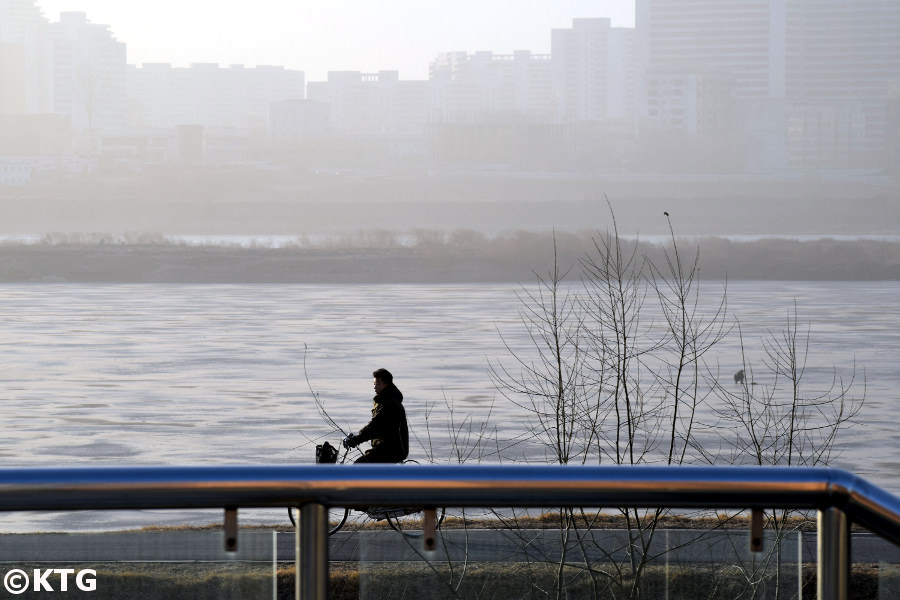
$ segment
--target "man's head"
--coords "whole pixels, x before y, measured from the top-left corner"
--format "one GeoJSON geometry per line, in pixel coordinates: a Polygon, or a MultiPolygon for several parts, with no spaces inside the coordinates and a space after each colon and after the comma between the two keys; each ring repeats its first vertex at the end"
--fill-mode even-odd
{"type": "Polygon", "coordinates": [[[374,384],[375,393],[380,393],[383,389],[392,383],[393,377],[391,373],[385,369],[381,368],[373,372],[374,384]]]}

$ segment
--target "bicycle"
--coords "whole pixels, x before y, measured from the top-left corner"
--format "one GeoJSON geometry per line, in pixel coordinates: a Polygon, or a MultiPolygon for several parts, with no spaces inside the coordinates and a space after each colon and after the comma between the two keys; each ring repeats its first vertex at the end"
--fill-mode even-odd
{"type": "MultiPolygon", "coordinates": [[[[337,524],[329,527],[328,536],[333,535],[342,529],[353,511],[364,513],[370,519],[376,521],[385,520],[392,529],[408,537],[420,537],[424,534],[424,530],[412,529],[409,521],[418,521],[421,517],[416,516],[425,511],[423,507],[344,507],[331,510],[337,510],[337,524]],[[407,521],[406,517],[415,517],[407,521]]],[[[338,463],[338,450],[328,442],[316,446],[316,464],[343,464],[349,452],[346,448],[338,463]]],[[[445,508],[437,509],[435,525],[438,529],[445,518],[445,508]]],[[[288,513],[292,526],[296,527],[296,522],[294,516],[293,507],[288,507],[288,513]]],[[[414,460],[405,460],[398,464],[419,464],[414,460]]],[[[329,524],[333,520],[329,518],[329,524]]]]}

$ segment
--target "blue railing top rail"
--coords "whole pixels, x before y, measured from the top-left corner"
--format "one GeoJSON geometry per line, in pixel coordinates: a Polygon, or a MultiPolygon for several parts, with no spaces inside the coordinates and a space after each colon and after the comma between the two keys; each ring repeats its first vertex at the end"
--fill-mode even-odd
{"type": "Polygon", "coordinates": [[[723,509],[772,508],[803,509],[842,508],[852,520],[900,544],[900,498],[847,471],[829,468],[754,467],[495,465],[304,465],[262,466],[164,466],[41,468],[0,468],[0,511],[55,510],[220,508],[293,506],[312,502],[332,506],[359,506],[554,507],[558,506],[723,509]]]}

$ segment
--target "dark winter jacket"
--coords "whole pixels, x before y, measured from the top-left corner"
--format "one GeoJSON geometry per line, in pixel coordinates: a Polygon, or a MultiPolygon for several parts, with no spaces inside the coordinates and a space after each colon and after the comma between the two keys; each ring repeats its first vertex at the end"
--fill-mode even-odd
{"type": "Polygon", "coordinates": [[[359,432],[356,437],[357,442],[371,441],[372,448],[365,453],[364,460],[358,462],[399,462],[405,460],[409,452],[409,445],[408,428],[405,411],[403,404],[403,395],[392,382],[373,398],[372,418],[359,432]]]}

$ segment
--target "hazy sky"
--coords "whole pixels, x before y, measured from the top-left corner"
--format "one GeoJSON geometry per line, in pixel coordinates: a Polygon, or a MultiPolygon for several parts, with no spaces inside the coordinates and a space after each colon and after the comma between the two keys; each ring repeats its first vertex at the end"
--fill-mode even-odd
{"type": "Polygon", "coordinates": [[[379,3],[373,0],[255,0],[251,2],[212,0],[156,0],[147,3],[128,0],[36,0],[47,18],[55,22],[63,11],[81,11],[94,23],[109,25],[117,39],[127,44],[129,63],[166,62],[185,67],[192,62],[248,65],[273,64],[306,71],[308,80],[323,80],[328,70],[399,70],[402,79],[427,79],[428,63],[440,52],[489,50],[501,53],[522,49],[549,53],[551,28],[571,27],[572,17],[610,17],[614,26],[634,27],[634,0],[391,0],[379,3]]]}

